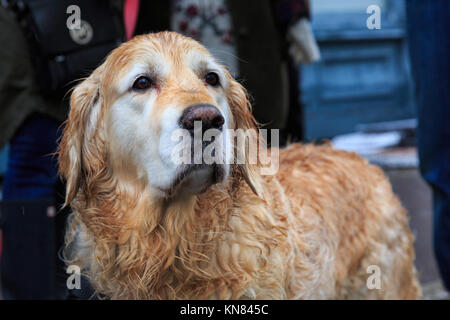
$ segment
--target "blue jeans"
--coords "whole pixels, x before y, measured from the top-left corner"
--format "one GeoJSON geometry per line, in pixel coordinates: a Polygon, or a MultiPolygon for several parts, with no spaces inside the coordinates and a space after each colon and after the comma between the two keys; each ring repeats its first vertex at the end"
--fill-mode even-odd
{"type": "Polygon", "coordinates": [[[56,189],[58,180],[57,169],[57,157],[52,154],[56,151],[60,122],[43,114],[35,113],[26,119],[10,142],[10,149],[3,187],[3,199],[2,203],[4,248],[1,261],[2,294],[4,299],[47,299],[59,297],[56,287],[55,279],[63,278],[58,273],[62,264],[57,258],[57,251],[61,242],[63,226],[58,223],[65,217],[49,218],[46,214],[49,205],[55,205],[56,189]]]}
{"type": "Polygon", "coordinates": [[[434,213],[433,226],[434,230],[433,235],[434,251],[445,287],[450,291],[450,100],[449,96],[450,86],[450,0],[440,0],[427,1],[419,0],[407,0],[408,37],[412,67],[417,93],[418,131],[418,144],[420,163],[420,168],[422,175],[432,188],[434,213]]]}
{"type": "Polygon", "coordinates": [[[58,178],[57,173],[57,157],[52,153],[56,152],[60,122],[44,114],[35,113],[27,118],[17,132],[10,142],[10,150],[9,157],[5,174],[3,189],[3,200],[8,201],[40,199],[53,199],[55,195],[55,186],[58,178]]]}

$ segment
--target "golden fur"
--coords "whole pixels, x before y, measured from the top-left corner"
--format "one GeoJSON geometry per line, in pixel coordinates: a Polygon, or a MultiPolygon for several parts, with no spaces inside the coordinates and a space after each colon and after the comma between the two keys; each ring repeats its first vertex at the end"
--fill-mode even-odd
{"type": "MultiPolygon", "coordinates": [[[[411,299],[422,297],[413,263],[414,257],[413,238],[409,229],[407,216],[382,171],[354,154],[336,150],[330,147],[294,144],[280,151],[280,170],[275,176],[260,176],[257,164],[232,165],[227,179],[210,187],[205,193],[177,198],[156,196],[147,182],[153,178],[141,174],[133,155],[121,152],[107,125],[111,106],[118,97],[115,81],[124,76],[125,66],[141,59],[146,52],[161,54],[177,71],[158,87],[153,116],[148,122],[150,126],[157,124],[166,105],[175,101],[182,108],[198,102],[213,103],[214,99],[194,76],[183,68],[182,53],[196,50],[201,56],[210,54],[194,40],[172,33],[159,33],[137,37],[113,51],[102,66],[74,90],[71,99],[71,111],[65,127],[59,153],[60,171],[67,181],[66,204],[72,208],[66,239],[66,263],[79,265],[90,280],[96,291],[114,299],[411,299]],[[381,289],[367,289],[368,265],[380,266],[381,274],[381,289]],[[190,90],[181,89],[177,82],[187,78],[193,83],[190,90]],[[94,106],[98,101],[101,106],[94,111],[94,106]]],[[[229,83],[224,93],[231,112],[230,128],[256,128],[245,90],[224,71],[229,83]]]]}

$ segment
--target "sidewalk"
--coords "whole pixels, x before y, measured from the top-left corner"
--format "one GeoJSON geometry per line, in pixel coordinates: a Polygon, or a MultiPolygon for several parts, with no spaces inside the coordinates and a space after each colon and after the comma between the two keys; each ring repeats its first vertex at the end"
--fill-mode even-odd
{"type": "Polygon", "coordinates": [[[419,272],[419,277],[424,293],[426,299],[440,299],[448,297],[440,281],[440,278],[433,252],[432,241],[432,213],[431,190],[422,178],[417,168],[411,168],[407,169],[384,169],[392,184],[394,192],[398,195],[404,206],[408,211],[412,231],[415,236],[416,262],[416,266],[419,272]]]}

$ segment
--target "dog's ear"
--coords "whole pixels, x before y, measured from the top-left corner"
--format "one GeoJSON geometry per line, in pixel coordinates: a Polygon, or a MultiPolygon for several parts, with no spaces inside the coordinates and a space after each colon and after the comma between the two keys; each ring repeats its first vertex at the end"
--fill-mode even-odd
{"type": "Polygon", "coordinates": [[[246,89],[240,84],[227,72],[228,84],[228,92],[227,97],[233,118],[234,124],[234,129],[238,131],[242,129],[245,133],[246,141],[242,146],[238,146],[234,143],[235,148],[234,152],[235,156],[235,162],[244,179],[255,194],[262,199],[264,199],[263,193],[263,189],[261,181],[259,161],[256,154],[249,155],[249,152],[257,153],[260,141],[258,131],[258,125],[252,113],[252,109],[246,89]],[[238,159],[240,154],[244,156],[244,163],[238,159]]]}
{"type": "Polygon", "coordinates": [[[81,184],[82,177],[85,173],[85,169],[83,165],[83,157],[89,156],[92,152],[89,147],[96,130],[99,115],[101,102],[100,91],[100,84],[103,68],[101,65],[86,79],[73,90],[70,100],[70,110],[68,118],[65,123],[62,137],[60,142],[58,151],[59,159],[59,172],[67,182],[66,189],[65,206],[69,205],[77,194],[81,184]]]}

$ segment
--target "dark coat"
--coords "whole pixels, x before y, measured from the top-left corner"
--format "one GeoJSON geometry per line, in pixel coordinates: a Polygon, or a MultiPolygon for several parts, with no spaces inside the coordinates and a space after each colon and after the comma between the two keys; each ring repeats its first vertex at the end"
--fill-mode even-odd
{"type": "MultiPolygon", "coordinates": [[[[67,117],[69,109],[69,94],[62,92],[56,94],[44,96],[38,86],[27,41],[25,37],[24,32],[15,18],[4,8],[0,5],[0,43],[4,45],[0,45],[0,151],[10,139],[11,139],[18,128],[28,116],[35,112],[44,113],[62,122],[67,117]]],[[[121,20],[122,12],[123,0],[110,0],[119,32],[123,35],[123,28],[121,20]]]]}
{"type": "Polygon", "coordinates": [[[228,0],[229,8],[231,13],[239,60],[239,78],[248,91],[252,98],[253,112],[257,121],[263,124],[263,128],[276,128],[283,129],[285,124],[288,110],[288,86],[287,65],[282,56],[282,44],[284,40],[279,37],[273,13],[272,1],[263,0],[228,0]]]}

